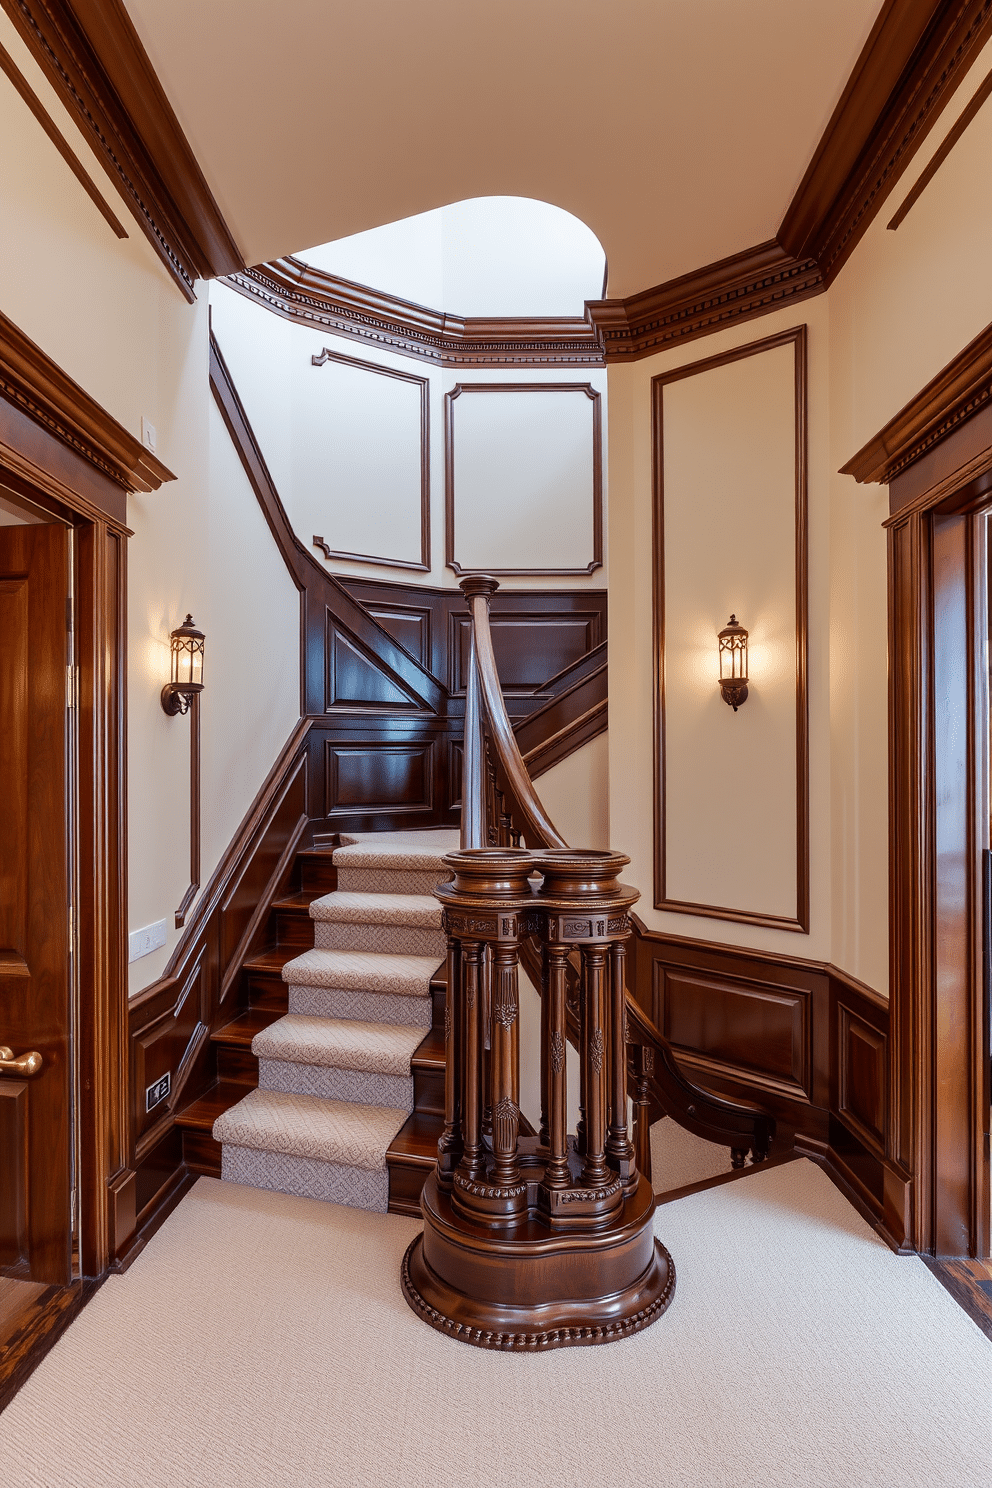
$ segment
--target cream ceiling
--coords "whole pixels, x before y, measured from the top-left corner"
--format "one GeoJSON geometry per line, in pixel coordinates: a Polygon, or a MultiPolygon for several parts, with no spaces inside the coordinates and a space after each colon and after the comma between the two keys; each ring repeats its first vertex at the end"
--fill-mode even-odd
{"type": "Polygon", "coordinates": [[[226,219],[249,264],[267,260],[468,197],[514,194],[547,200],[575,214],[594,230],[608,254],[610,295],[633,293],[773,237],[881,7],[877,0],[588,0],[293,0],[126,0],[130,14],[226,219]]]}

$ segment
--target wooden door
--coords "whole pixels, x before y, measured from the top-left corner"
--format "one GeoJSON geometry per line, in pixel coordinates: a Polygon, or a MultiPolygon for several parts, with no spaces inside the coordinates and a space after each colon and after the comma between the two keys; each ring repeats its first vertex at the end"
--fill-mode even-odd
{"type": "Polygon", "coordinates": [[[0,527],[0,1043],[18,1057],[35,1050],[41,1057],[41,1071],[28,1078],[0,1070],[0,1276],[59,1286],[71,1281],[72,1103],[67,773],[69,533],[60,523],[0,527]]]}

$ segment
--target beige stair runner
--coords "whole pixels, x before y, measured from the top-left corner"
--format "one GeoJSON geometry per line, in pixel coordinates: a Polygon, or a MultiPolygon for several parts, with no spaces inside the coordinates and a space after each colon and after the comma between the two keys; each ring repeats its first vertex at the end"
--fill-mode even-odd
{"type": "Polygon", "coordinates": [[[221,1145],[223,1179],[384,1212],[388,1201],[387,1148],[413,1108],[411,1058],[431,1024],[430,981],[445,956],[440,907],[431,890],[448,876],[440,859],[459,844],[457,831],[342,835],[342,845],[333,852],[339,889],[310,904],[316,946],[284,965],[283,976],[288,985],[289,1012],[254,1038],[251,1051],[259,1058],[259,1087],[217,1119],[212,1132],[221,1145]]]}

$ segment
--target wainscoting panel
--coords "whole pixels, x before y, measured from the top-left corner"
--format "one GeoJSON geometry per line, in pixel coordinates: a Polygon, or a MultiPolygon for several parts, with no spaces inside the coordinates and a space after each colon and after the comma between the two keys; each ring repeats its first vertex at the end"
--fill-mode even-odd
{"type": "MultiPolygon", "coordinates": [[[[494,653],[502,689],[505,695],[531,696],[554,676],[572,666],[599,643],[600,616],[595,612],[554,615],[522,612],[516,615],[492,615],[491,626],[494,653]]],[[[464,695],[471,641],[471,621],[467,613],[453,613],[450,620],[452,631],[450,650],[452,665],[450,689],[454,695],[464,695]]]]}
{"type": "Polygon", "coordinates": [[[382,664],[368,655],[336,625],[328,611],[326,639],[326,711],[342,706],[377,707],[390,710],[419,708],[423,705],[382,664]]]}
{"type": "Polygon", "coordinates": [[[695,975],[655,962],[654,1020],[675,1048],[702,1078],[708,1069],[713,1075],[744,1078],[754,1085],[798,1099],[811,1099],[811,994],[808,989],[776,987],[742,980],[695,975]]]}
{"type": "Polygon", "coordinates": [[[884,1157],[887,1098],[887,1041],[885,1033],[867,1022],[838,997],[836,1005],[838,1050],[837,1114],[869,1148],[884,1157]]]}
{"type": "Polygon", "coordinates": [[[131,1046],[132,1058],[131,1069],[135,1118],[136,1157],[139,1162],[160,1134],[159,1128],[171,1126],[171,1116],[206,1034],[204,1015],[207,996],[204,980],[205,950],[201,952],[182,979],[162,987],[159,997],[144,1004],[145,1018],[132,1029],[131,1046]]]}

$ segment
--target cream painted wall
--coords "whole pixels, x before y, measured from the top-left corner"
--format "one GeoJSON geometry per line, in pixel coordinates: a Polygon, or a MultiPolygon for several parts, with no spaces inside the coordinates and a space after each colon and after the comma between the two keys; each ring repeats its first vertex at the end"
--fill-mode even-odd
{"type": "MultiPolygon", "coordinates": [[[[457,577],[445,564],[444,394],[460,382],[589,383],[600,393],[603,425],[604,504],[606,508],[606,371],[583,369],[573,380],[557,368],[495,368],[450,371],[284,320],[221,284],[209,286],[213,329],[286,510],[301,541],[331,573],[455,588],[457,577]],[[365,429],[371,460],[352,466],[352,480],[362,479],[361,489],[329,474],[333,452],[322,443],[332,436],[320,423],[320,405],[329,382],[330,366],[313,367],[311,360],[325,350],[429,380],[430,426],[431,568],[427,573],[338,558],[327,560],[310,544],[317,533],[336,549],[335,531],[342,529],[356,552],[388,557],[397,551],[399,527],[409,533],[419,517],[419,450],[408,425],[382,416],[380,378],[374,373],[356,373],[349,390],[350,448],[357,456],[365,429]]],[[[589,451],[590,399],[569,393],[563,398],[583,407],[581,417],[547,422],[528,435],[530,454],[543,456],[548,490],[529,490],[528,517],[540,534],[542,524],[588,531],[590,519],[589,472],[563,480],[561,472],[576,469],[576,450],[589,451]]],[[[457,527],[460,550],[464,536],[473,566],[498,565],[506,552],[498,519],[503,498],[513,507],[512,470],[499,487],[480,492],[470,509],[460,506],[457,527]]],[[[606,540],[603,567],[586,576],[503,576],[499,583],[507,588],[602,588],[607,584],[606,540]]],[[[484,401],[495,410],[515,395],[500,394],[484,401]]],[[[455,406],[483,400],[483,394],[464,394],[455,406]]],[[[535,394],[535,402],[553,405],[556,394],[535,394]]],[[[552,556],[546,541],[536,555],[552,556]]]]}
{"type": "Polygon", "coordinates": [[[128,239],[118,240],[7,80],[0,76],[0,178],[4,183],[0,233],[0,302],[3,312],[138,438],[143,415],[157,430],[157,455],[178,477],[157,492],[129,498],[128,589],[128,867],[129,925],[134,928],[165,918],[167,946],[129,967],[132,993],[159,976],[177,939],[173,918],[189,875],[189,723],[163,714],[158,695],[168,676],[168,634],[189,608],[207,634],[206,690],[203,696],[203,882],[250,804],[298,714],[298,609],[294,593],[287,595],[280,560],[243,478],[218,449],[211,469],[206,300],[186,303],[4,14],[0,13],[0,38],[127,229],[128,239]],[[266,607],[244,605],[248,575],[271,592],[266,607]],[[265,612],[272,616],[272,631],[262,631],[265,612]]]}
{"type": "Polygon", "coordinates": [[[610,848],[609,787],[609,733],[604,731],[574,753],[537,777],[536,784],[537,791],[551,819],[571,847],[610,848]]]}

